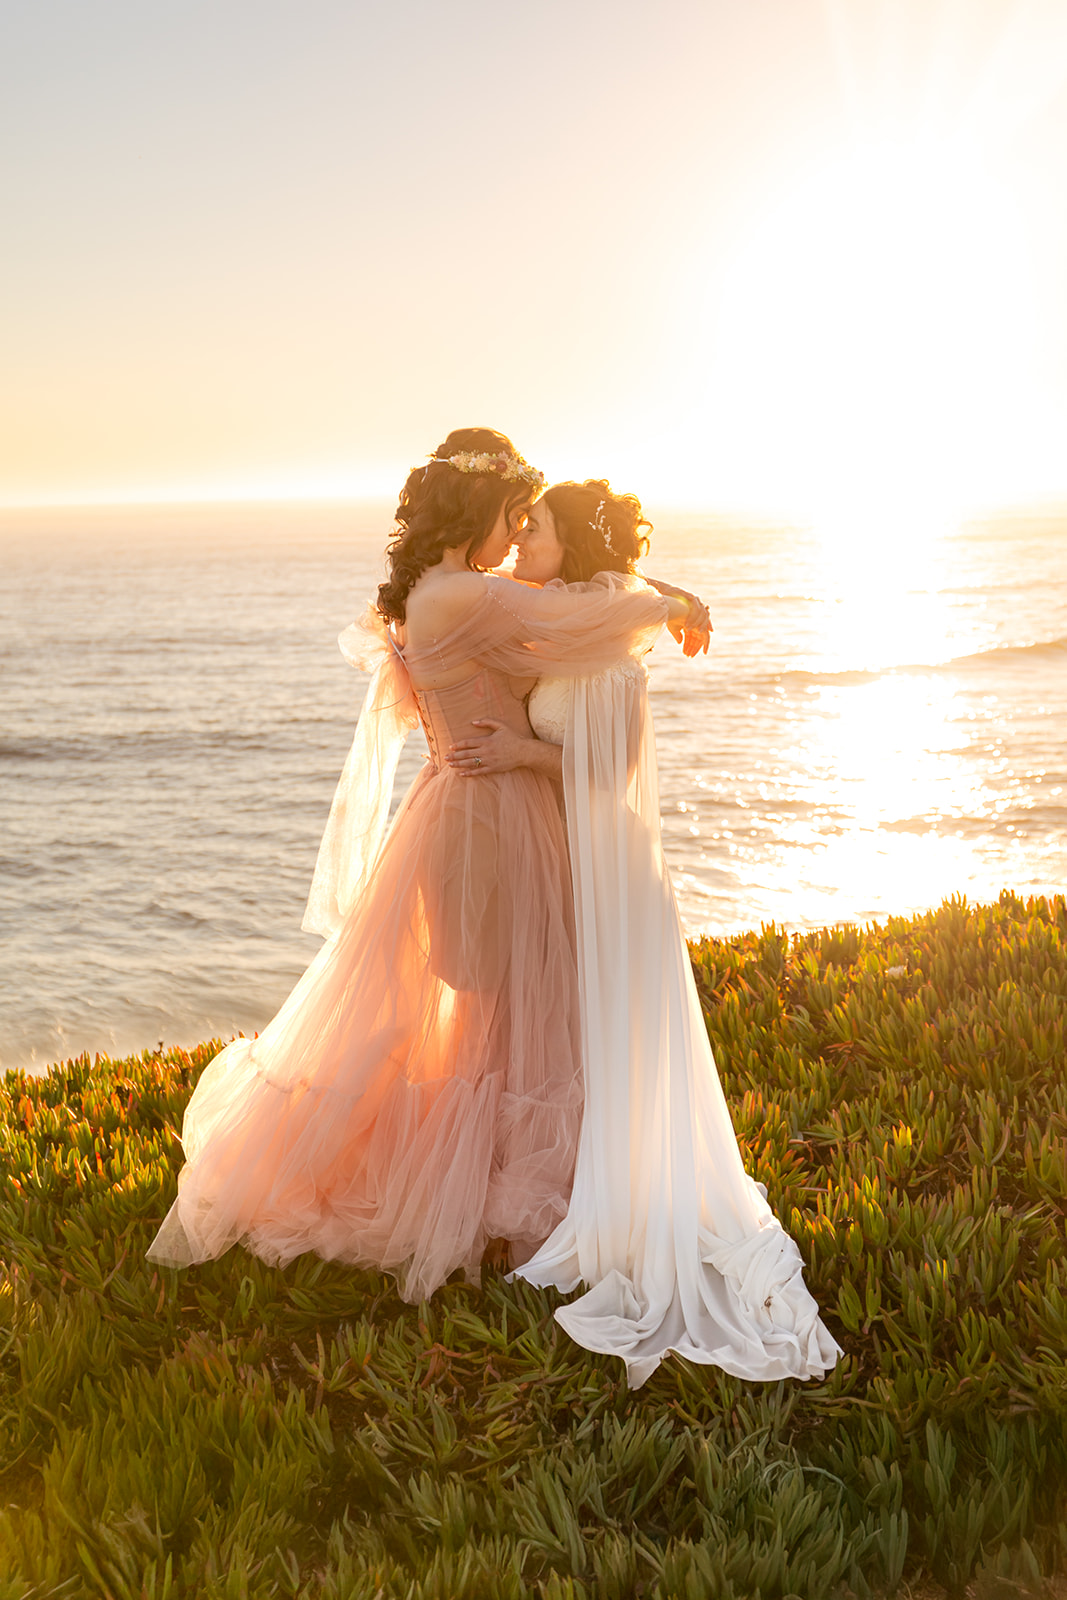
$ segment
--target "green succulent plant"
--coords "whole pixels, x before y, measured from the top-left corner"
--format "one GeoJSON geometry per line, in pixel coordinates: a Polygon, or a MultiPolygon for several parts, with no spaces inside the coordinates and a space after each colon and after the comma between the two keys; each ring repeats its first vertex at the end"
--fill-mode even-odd
{"type": "Polygon", "coordinates": [[[621,1365],[572,1345],[552,1318],[559,1298],[487,1273],[480,1288],[453,1281],[422,1307],[402,1304],[389,1278],[304,1257],[282,1271],[240,1251],[181,1275],[151,1268],[143,1253],[173,1197],[181,1156],[176,1133],[189,1092],[220,1041],[117,1061],[79,1057],[39,1077],[8,1073],[0,1098],[0,1600],[83,1594],[124,1600],[280,1596],[301,1600],[687,1597],[732,1600],[884,1594],[922,1574],[956,1595],[974,1578],[1032,1593],[1067,1557],[1067,904],[1006,894],[989,907],[953,900],[923,917],[790,936],[776,929],[692,945],[694,970],[745,1161],[799,1245],[813,1292],[847,1355],[823,1383],[753,1386],[672,1358],[636,1393],[624,1388],[621,1365]]]}

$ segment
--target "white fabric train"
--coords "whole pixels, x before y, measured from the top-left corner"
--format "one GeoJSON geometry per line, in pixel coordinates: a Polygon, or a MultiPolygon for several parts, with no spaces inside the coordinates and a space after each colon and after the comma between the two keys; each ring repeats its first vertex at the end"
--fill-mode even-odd
{"type": "Polygon", "coordinates": [[[714,1062],[661,842],[655,748],[643,664],[631,661],[581,680],[541,680],[530,699],[534,730],[558,742],[562,723],[567,826],[576,906],[585,1102],[573,1190],[567,1216],[517,1275],[537,1285],[587,1292],[555,1313],[566,1332],[585,1348],[622,1357],[631,1387],[642,1384],[669,1351],[753,1381],[821,1376],[841,1355],[803,1282],[800,1252],[768,1207],[765,1190],[745,1173],[714,1062]]]}

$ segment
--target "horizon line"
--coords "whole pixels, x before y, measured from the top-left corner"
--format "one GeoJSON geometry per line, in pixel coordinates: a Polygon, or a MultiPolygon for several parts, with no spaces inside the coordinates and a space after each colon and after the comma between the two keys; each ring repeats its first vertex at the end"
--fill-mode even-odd
{"type": "MultiPolygon", "coordinates": [[[[110,510],[161,510],[186,507],[209,509],[270,506],[287,507],[315,506],[328,507],[395,505],[396,493],[261,493],[221,494],[193,493],[71,497],[0,500],[0,515],[23,512],[110,510]]],[[[797,526],[810,520],[796,509],[722,504],[718,506],[649,496],[643,502],[671,512],[783,522],[797,526]]]]}
{"type": "MultiPolygon", "coordinates": [[[[0,516],[22,513],[48,512],[165,510],[185,508],[212,509],[248,507],[311,507],[333,508],[394,505],[396,492],[233,492],[181,491],[139,494],[125,493],[6,498],[0,497],[0,516]]],[[[818,524],[818,514],[793,507],[733,503],[711,504],[649,495],[643,503],[666,512],[770,523],[801,528],[818,524]]],[[[954,527],[1010,516],[1067,516],[1067,488],[1060,492],[1027,498],[1016,497],[963,507],[951,518],[954,527]]]]}

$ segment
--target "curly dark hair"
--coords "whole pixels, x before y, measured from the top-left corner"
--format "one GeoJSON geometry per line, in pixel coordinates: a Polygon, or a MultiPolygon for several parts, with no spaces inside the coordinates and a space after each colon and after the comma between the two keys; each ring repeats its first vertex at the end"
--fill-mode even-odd
{"type": "Polygon", "coordinates": [[[643,527],[652,532],[652,524],[643,514],[640,502],[633,494],[615,494],[606,480],[587,480],[582,483],[564,481],[545,490],[543,498],[552,514],[558,538],[565,552],[560,576],[564,582],[588,582],[600,571],[635,572],[637,560],[649,549],[649,538],[640,532],[643,527]]]}
{"type": "Polygon", "coordinates": [[[526,480],[505,480],[490,473],[464,473],[446,464],[449,457],[462,453],[517,453],[508,437],[485,427],[453,430],[434,453],[426,466],[414,468],[404,484],[395,516],[397,532],[387,547],[389,577],[378,589],[377,609],[386,621],[405,621],[407,595],[420,575],[440,560],[445,550],[468,544],[466,566],[476,570],[478,554],[504,508],[513,531],[533,500],[534,486],[526,480]]]}

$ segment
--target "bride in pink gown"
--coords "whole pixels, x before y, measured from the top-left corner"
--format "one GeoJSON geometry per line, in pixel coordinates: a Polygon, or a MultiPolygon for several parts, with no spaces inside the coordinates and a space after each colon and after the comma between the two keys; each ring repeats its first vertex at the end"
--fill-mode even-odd
{"type": "Polygon", "coordinates": [[[521,768],[472,785],[442,760],[443,752],[481,717],[528,736],[525,696],[538,677],[593,673],[650,644],[665,618],[682,616],[685,605],[625,580],[546,591],[485,571],[501,562],[542,480],[501,435],[482,429],[457,431],[406,481],[378,605],[341,638],[347,657],[373,676],[323,841],[304,925],[326,935],[323,947],[259,1038],[234,1040],[206,1067],[186,1110],[178,1196],[148,1252],[151,1259],[175,1267],[215,1257],[239,1241],[267,1261],[285,1262],[306,1251],[394,1272],[406,1299],[424,1298],[458,1267],[475,1276],[490,1241],[508,1240],[513,1264],[531,1257],[567,1213],[582,1109],[573,904],[566,837],[556,787],[541,773],[521,768]],[[387,829],[390,794],[400,745],[421,722],[431,756],[387,829]]]}
{"type": "MultiPolygon", "coordinates": [[[[624,1359],[630,1385],[641,1385],[669,1351],[756,1381],[822,1376],[840,1354],[803,1282],[801,1256],[767,1205],[766,1191],[746,1174],[713,1058],[661,844],[655,749],[642,656],[645,641],[636,641],[605,669],[580,677],[545,674],[530,697],[528,713],[538,740],[489,718],[490,734],[457,741],[447,758],[474,790],[502,772],[525,766],[557,778],[564,793],[575,903],[585,1104],[573,1189],[566,1215],[542,1247],[517,1270],[532,1283],[585,1292],[555,1315],[580,1345],[624,1359]]],[[[519,537],[516,577],[553,586],[553,579],[625,584],[646,544],[639,502],[593,480],[548,489],[519,537]]]]}

